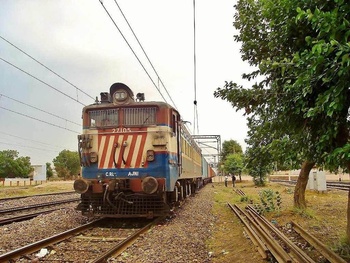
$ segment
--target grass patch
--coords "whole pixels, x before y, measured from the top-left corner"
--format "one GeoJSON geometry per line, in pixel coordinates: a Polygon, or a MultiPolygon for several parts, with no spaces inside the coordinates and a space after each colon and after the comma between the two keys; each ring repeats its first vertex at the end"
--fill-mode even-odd
{"type": "Polygon", "coordinates": [[[342,236],[331,248],[333,251],[349,262],[350,260],[350,243],[346,236],[342,236]]]}
{"type": "Polygon", "coordinates": [[[8,186],[0,188],[0,198],[12,197],[21,196],[28,196],[40,194],[54,193],[58,192],[69,191],[73,191],[73,181],[63,181],[61,182],[49,182],[38,185],[17,187],[8,187],[8,186]]]}
{"type": "Polygon", "coordinates": [[[306,209],[302,209],[295,207],[294,206],[292,210],[293,212],[293,213],[302,217],[306,219],[317,219],[315,212],[311,209],[307,208],[306,209]]]}

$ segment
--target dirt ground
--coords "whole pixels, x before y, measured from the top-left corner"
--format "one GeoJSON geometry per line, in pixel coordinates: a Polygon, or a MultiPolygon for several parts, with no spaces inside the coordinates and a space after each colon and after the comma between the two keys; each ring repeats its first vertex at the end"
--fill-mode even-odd
{"type": "MultiPolygon", "coordinates": [[[[296,222],[330,248],[334,250],[338,249],[341,245],[345,238],[346,224],[346,217],[348,193],[344,191],[334,190],[321,193],[314,191],[306,191],[307,210],[303,212],[293,209],[293,199],[294,187],[274,183],[270,183],[264,187],[255,187],[251,181],[245,181],[236,183],[235,189],[240,189],[247,195],[248,199],[256,203],[260,203],[259,192],[266,190],[279,191],[282,200],[280,211],[266,213],[264,216],[279,226],[284,226],[292,221],[296,222]]],[[[235,216],[226,203],[236,204],[243,209],[249,202],[244,199],[235,192],[231,184],[225,187],[223,182],[212,183],[215,190],[215,203],[214,208],[217,215],[217,219],[212,239],[208,241],[208,245],[213,254],[213,263],[232,262],[265,262],[253,247],[251,242],[247,237],[243,230],[243,226],[239,219],[235,216]]],[[[350,262],[350,258],[346,258],[348,252],[344,251],[342,256],[350,262]]]]}

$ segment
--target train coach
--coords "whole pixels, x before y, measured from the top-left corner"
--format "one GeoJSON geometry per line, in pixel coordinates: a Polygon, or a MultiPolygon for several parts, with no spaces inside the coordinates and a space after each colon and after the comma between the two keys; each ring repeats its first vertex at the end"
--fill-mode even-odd
{"type": "Polygon", "coordinates": [[[151,218],[167,214],[174,206],[196,191],[215,176],[215,172],[202,155],[201,150],[190,134],[177,110],[165,102],[147,102],[143,93],[138,93],[135,98],[132,90],[123,83],[114,83],[110,88],[109,92],[101,92],[100,100],[91,105],[84,107],[82,113],[83,129],[82,134],[78,136],[78,150],[82,168],[81,177],[74,182],[74,190],[81,194],[81,201],[77,208],[85,215],[89,216],[122,218],[141,217],[151,218]]]}

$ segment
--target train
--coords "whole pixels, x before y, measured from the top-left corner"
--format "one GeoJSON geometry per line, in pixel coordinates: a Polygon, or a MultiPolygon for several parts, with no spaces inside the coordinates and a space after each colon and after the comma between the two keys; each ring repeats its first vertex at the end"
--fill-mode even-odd
{"type": "Polygon", "coordinates": [[[77,208],[84,215],[92,217],[136,218],[140,217],[151,218],[167,215],[179,204],[188,197],[194,194],[205,184],[210,183],[216,172],[204,157],[198,144],[192,137],[178,110],[166,102],[158,101],[145,101],[145,93],[137,93],[135,98],[133,91],[126,84],[118,82],[111,85],[109,92],[101,92],[99,101],[97,97],[95,103],[84,107],[82,111],[82,133],[78,135],[78,151],[80,159],[81,171],[79,178],[74,181],[74,190],[82,196],[77,208]]]}

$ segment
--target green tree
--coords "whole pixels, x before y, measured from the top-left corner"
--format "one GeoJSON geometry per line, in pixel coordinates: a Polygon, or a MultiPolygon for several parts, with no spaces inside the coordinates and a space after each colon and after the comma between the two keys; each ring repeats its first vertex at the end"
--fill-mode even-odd
{"type": "Polygon", "coordinates": [[[224,141],[222,145],[221,156],[221,160],[225,161],[228,155],[238,153],[243,153],[241,145],[236,141],[234,140],[230,140],[228,141],[224,141]]]}
{"type": "MultiPolygon", "coordinates": [[[[283,78],[285,70],[277,65],[286,65],[290,57],[305,44],[305,38],[312,30],[303,24],[298,25],[294,22],[297,15],[296,7],[309,3],[294,0],[288,1],[281,1],[263,0],[258,1],[248,0],[242,0],[237,2],[234,26],[238,29],[240,34],[235,36],[235,40],[242,43],[242,58],[257,69],[250,73],[242,75],[244,79],[251,80],[259,76],[259,80],[248,89],[231,82],[227,82],[223,89],[218,89],[214,95],[232,103],[233,107],[245,110],[248,120],[248,128],[253,129],[253,133],[261,133],[250,138],[251,152],[260,145],[270,145],[263,152],[283,152],[282,144],[274,143],[275,150],[270,144],[275,140],[284,141],[289,141],[294,150],[299,144],[304,146],[303,150],[298,149],[299,155],[292,151],[288,157],[294,164],[302,157],[307,160],[315,155],[312,153],[313,147],[306,147],[312,144],[309,130],[303,128],[304,120],[303,115],[294,111],[293,95],[284,91],[283,85],[291,80],[283,78]],[[310,138],[307,142],[305,144],[305,138],[310,138]]],[[[264,161],[265,165],[271,166],[264,161]]],[[[261,149],[256,149],[259,153],[261,149]]],[[[306,203],[304,199],[301,203],[306,203]]],[[[270,170],[266,168],[261,170],[270,170]]],[[[269,158],[273,162],[272,158],[269,158]]]]}
{"type": "Polygon", "coordinates": [[[80,162],[78,152],[74,151],[64,150],[59,153],[59,154],[53,161],[58,177],[65,179],[63,180],[69,179],[73,177],[79,173],[80,169],[80,162]]]}
{"type": "Polygon", "coordinates": [[[224,162],[225,172],[237,175],[240,175],[243,169],[243,155],[240,153],[237,153],[233,154],[229,154],[226,158],[224,162]]]}
{"type": "Polygon", "coordinates": [[[3,150],[5,151],[0,151],[0,176],[1,178],[10,177],[28,177],[29,175],[33,170],[32,165],[31,167],[30,157],[18,157],[19,154],[18,151],[12,150],[3,150]]]}
{"type": "Polygon", "coordinates": [[[47,162],[46,165],[46,175],[48,179],[52,178],[53,176],[53,171],[51,165],[51,163],[47,162]]]}
{"type": "MultiPolygon", "coordinates": [[[[296,162],[300,159],[304,160],[295,191],[294,201],[297,206],[306,207],[304,193],[309,172],[314,164],[323,164],[332,169],[342,167],[350,169],[350,153],[349,136],[350,128],[349,119],[350,96],[348,83],[350,71],[350,48],[348,40],[350,33],[349,27],[350,13],[350,3],[340,0],[323,1],[319,0],[311,1],[283,0],[279,1],[265,0],[240,0],[236,6],[237,12],[234,25],[238,29],[240,34],[236,36],[236,40],[242,42],[242,58],[258,69],[242,77],[251,80],[260,75],[259,81],[249,89],[245,89],[235,83],[230,82],[225,85],[223,89],[218,89],[215,95],[229,101],[238,109],[245,109],[247,114],[252,121],[263,121],[262,125],[266,126],[269,119],[271,130],[261,129],[261,136],[264,140],[279,141],[286,138],[290,146],[291,158],[296,162]]],[[[350,192],[349,192],[347,237],[350,241],[350,192]]],[[[268,145],[281,148],[280,144],[269,142],[268,145]]]]}

